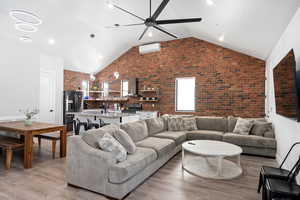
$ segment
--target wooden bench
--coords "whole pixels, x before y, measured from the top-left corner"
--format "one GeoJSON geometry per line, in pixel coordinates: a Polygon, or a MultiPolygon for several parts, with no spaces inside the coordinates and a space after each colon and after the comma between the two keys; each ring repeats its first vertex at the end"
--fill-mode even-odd
{"type": "MultiPolygon", "coordinates": [[[[60,139],[60,133],[50,133],[46,134],[43,134],[34,136],[38,138],[38,144],[40,149],[41,147],[41,140],[43,139],[48,140],[52,142],[52,158],[55,159],[56,149],[56,145],[57,141],[61,140],[60,139]]],[[[67,133],[67,137],[68,136],[72,134],[67,133]]]]}
{"type": "Polygon", "coordinates": [[[5,164],[6,169],[9,169],[11,167],[11,163],[13,156],[13,151],[15,150],[24,149],[24,144],[20,139],[16,138],[8,137],[4,136],[0,136],[0,148],[2,148],[6,155],[5,164]]]}

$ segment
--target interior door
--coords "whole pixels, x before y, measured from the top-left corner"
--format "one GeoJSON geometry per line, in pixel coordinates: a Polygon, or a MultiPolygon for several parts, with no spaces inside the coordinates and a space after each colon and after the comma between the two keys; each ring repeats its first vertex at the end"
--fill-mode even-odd
{"type": "Polygon", "coordinates": [[[56,111],[55,107],[56,81],[55,71],[41,70],[40,79],[40,121],[44,122],[53,123],[55,122],[55,115],[56,111]]]}

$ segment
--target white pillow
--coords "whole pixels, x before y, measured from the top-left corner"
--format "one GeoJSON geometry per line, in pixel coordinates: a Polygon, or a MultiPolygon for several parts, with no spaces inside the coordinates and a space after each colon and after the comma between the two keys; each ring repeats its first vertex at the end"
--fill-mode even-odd
{"type": "Polygon", "coordinates": [[[242,118],[238,118],[237,122],[236,123],[235,127],[233,131],[233,133],[244,135],[249,135],[251,129],[253,125],[253,121],[251,120],[244,119],[242,118]]]}
{"type": "Polygon", "coordinates": [[[103,137],[98,141],[99,145],[100,148],[104,151],[108,152],[112,152],[113,154],[116,158],[117,162],[122,162],[126,160],[127,156],[127,152],[125,148],[111,135],[109,133],[105,133],[103,137]]]}

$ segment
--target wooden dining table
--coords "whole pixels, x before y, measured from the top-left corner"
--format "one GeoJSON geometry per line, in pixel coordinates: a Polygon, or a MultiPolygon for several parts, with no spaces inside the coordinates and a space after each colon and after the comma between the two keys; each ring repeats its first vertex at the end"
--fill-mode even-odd
{"type": "Polygon", "coordinates": [[[11,133],[12,135],[19,134],[24,141],[24,168],[29,169],[27,168],[32,168],[33,152],[33,137],[36,135],[40,135],[46,133],[54,133],[58,131],[60,132],[60,157],[65,157],[66,155],[67,136],[66,127],[63,125],[39,122],[33,122],[32,125],[28,126],[24,124],[24,121],[12,121],[10,122],[0,122],[0,131],[6,131],[8,135],[9,134],[11,133]]]}

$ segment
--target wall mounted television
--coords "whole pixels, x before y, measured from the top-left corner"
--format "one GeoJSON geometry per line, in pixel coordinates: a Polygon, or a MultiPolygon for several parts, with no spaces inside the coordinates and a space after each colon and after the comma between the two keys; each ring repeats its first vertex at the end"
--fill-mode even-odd
{"type": "Polygon", "coordinates": [[[296,65],[295,55],[293,49],[279,62],[279,63],[273,70],[274,84],[276,111],[277,114],[296,120],[300,123],[300,66],[296,65]]]}

